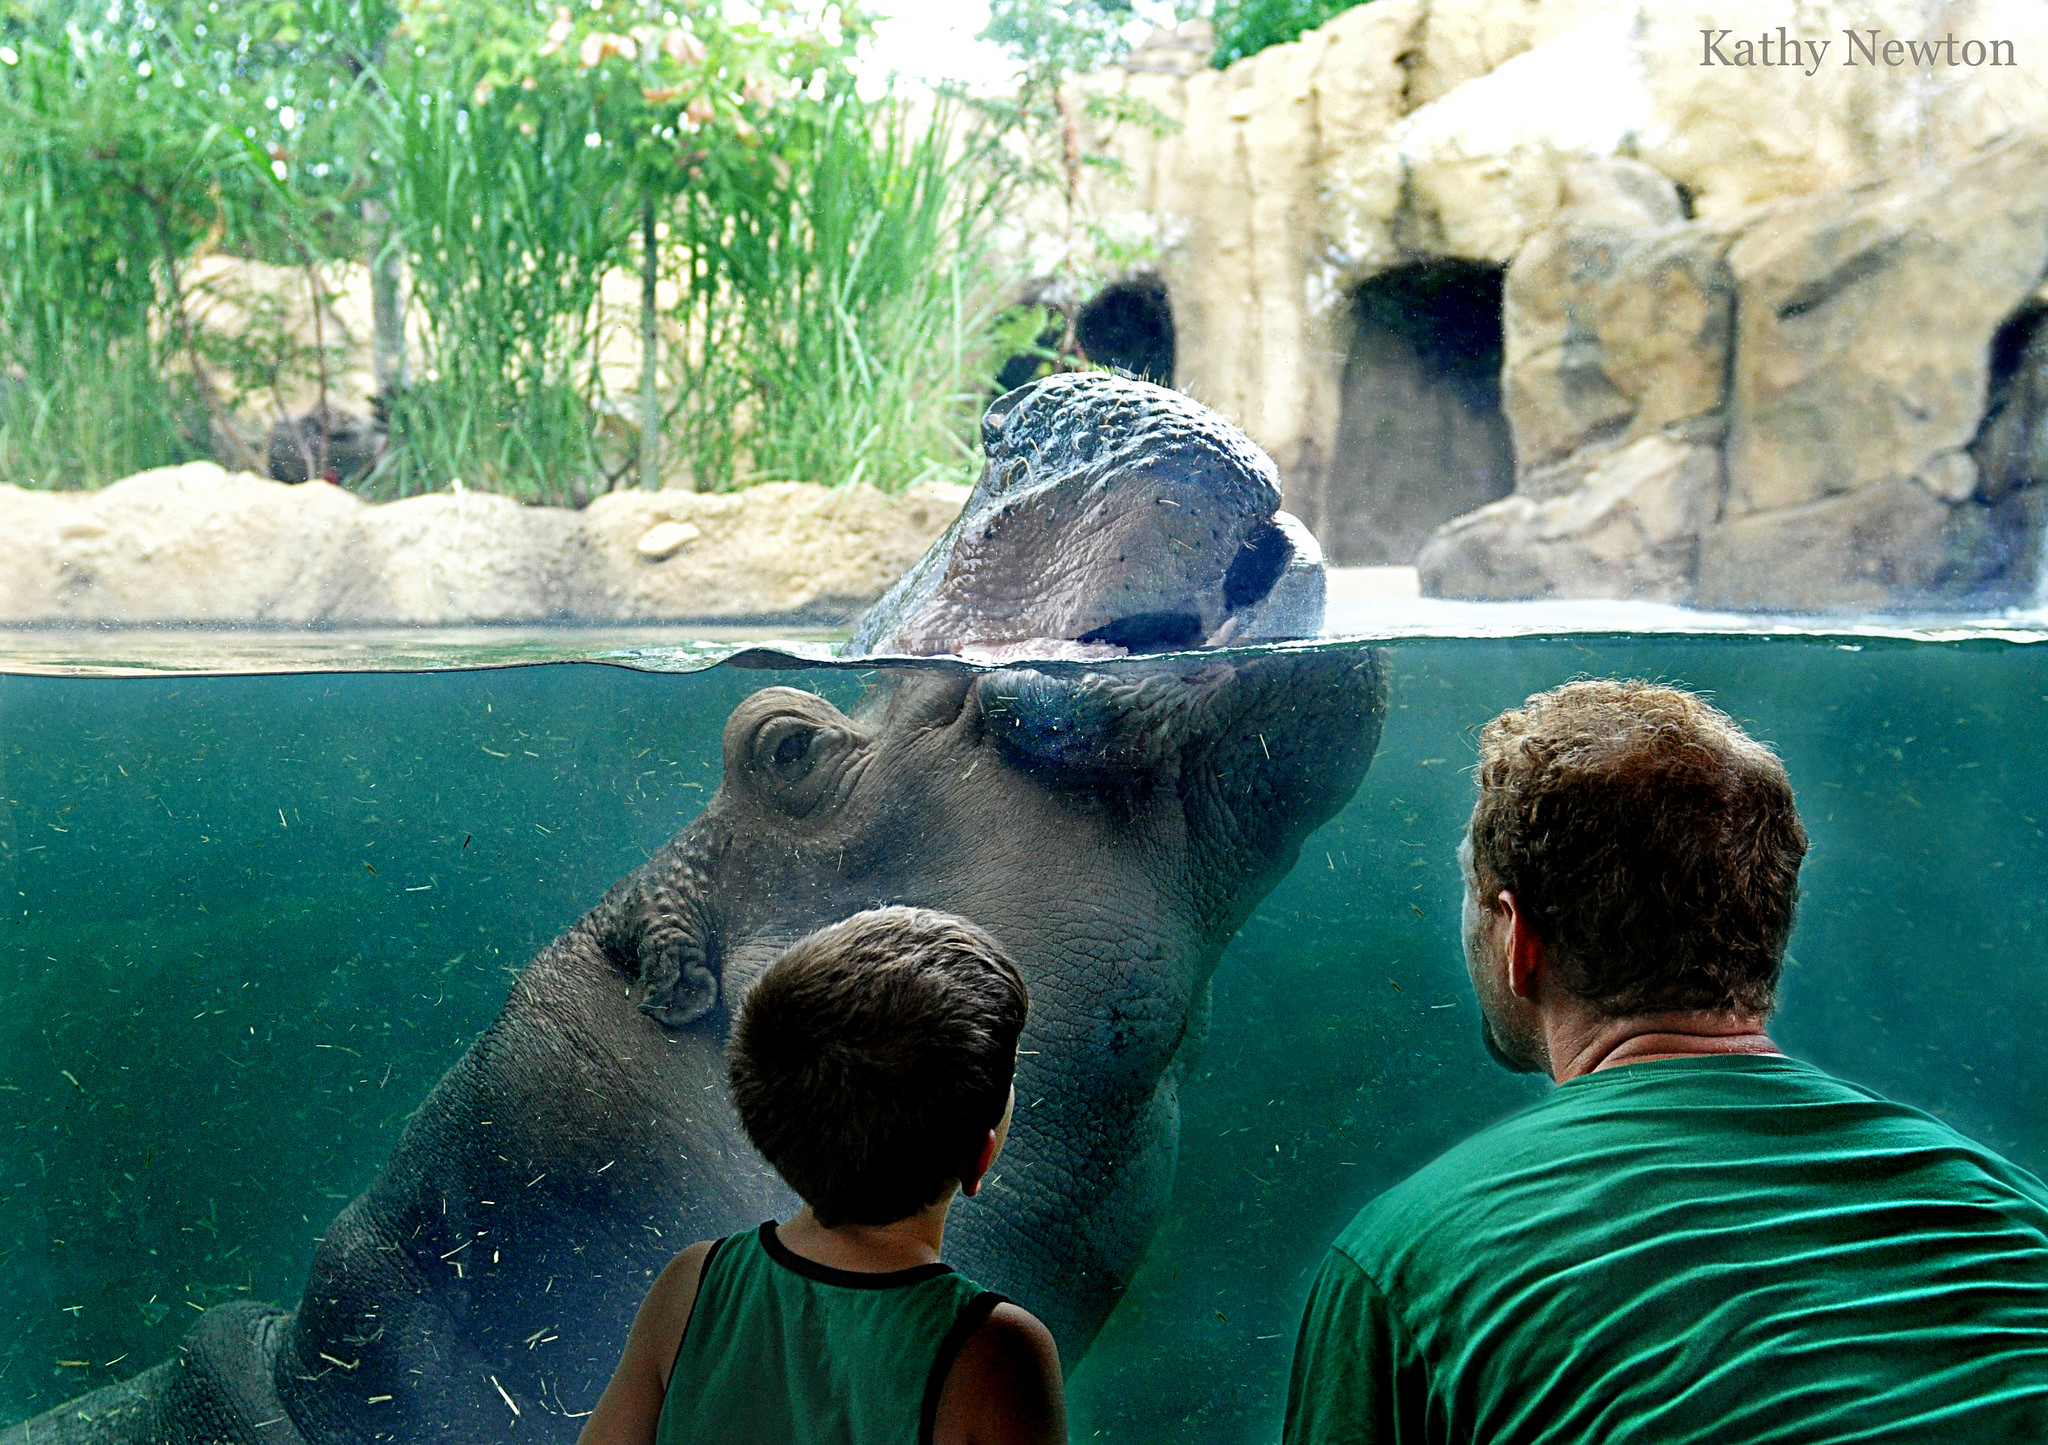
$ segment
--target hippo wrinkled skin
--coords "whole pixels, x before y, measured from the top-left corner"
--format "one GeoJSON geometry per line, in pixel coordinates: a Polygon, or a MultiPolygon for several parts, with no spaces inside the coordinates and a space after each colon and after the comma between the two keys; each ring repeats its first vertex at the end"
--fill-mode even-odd
{"type": "Polygon", "coordinates": [[[377,1178],[328,1227],[296,1310],[233,1303],[202,1315],[174,1359],[8,1431],[5,1441],[297,1442],[570,1440],[603,1387],[648,1280],[682,1244],[788,1215],[796,1202],[745,1141],[725,1093],[723,1048],[733,1005],[776,953],[808,931],[868,906],[899,901],[959,912],[986,926],[1020,962],[1033,994],[1009,1146],[987,1191],[955,1208],[948,1257],[1047,1320],[1070,1367],[1087,1347],[1141,1259],[1172,1191],[1182,1077],[1206,1030],[1210,976],[1229,938],[1291,866],[1304,837],[1350,799],[1377,743],[1385,696],[1376,653],[1322,649],[1215,652],[1219,644],[1314,635],[1321,623],[1323,574],[1313,539],[1282,512],[1271,461],[1223,419],[1174,392],[1109,375],[1059,375],[997,399],[984,423],[987,467],[958,523],[866,618],[848,650],[863,657],[963,655],[985,663],[885,662],[850,715],[810,693],[774,686],[743,700],[725,725],[723,783],[697,819],[529,964],[493,1023],[427,1097],[377,1178]]]}

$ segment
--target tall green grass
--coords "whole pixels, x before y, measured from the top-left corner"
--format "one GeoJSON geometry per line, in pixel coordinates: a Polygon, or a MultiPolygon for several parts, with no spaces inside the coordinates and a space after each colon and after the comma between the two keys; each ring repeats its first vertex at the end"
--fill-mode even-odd
{"type": "Polygon", "coordinates": [[[385,496],[448,487],[453,481],[538,502],[579,502],[610,485],[597,427],[607,400],[598,370],[599,294],[604,274],[620,262],[639,201],[629,171],[587,95],[566,88],[542,91],[539,100],[477,91],[482,66],[470,66],[436,82],[431,72],[402,71],[385,108],[396,223],[411,273],[411,304],[419,319],[426,352],[415,366],[415,383],[394,400],[392,450],[371,486],[385,496]]]}
{"type": "Polygon", "coordinates": [[[991,238],[1013,181],[992,134],[961,111],[860,102],[840,64],[850,40],[789,40],[772,28],[699,25],[703,43],[650,23],[627,45],[628,6],[575,12],[591,34],[562,41],[544,11],[505,11],[502,33],[360,0],[0,0],[0,481],[89,487],[150,466],[209,456],[233,466],[261,465],[251,442],[270,418],[228,415],[230,399],[279,370],[290,336],[203,332],[188,279],[195,261],[218,249],[303,268],[402,252],[414,348],[404,386],[382,400],[392,444],[362,489],[387,498],[462,484],[538,502],[579,504],[660,464],[668,482],[718,490],[772,477],[899,489],[927,476],[967,476],[995,356],[1001,272],[991,238]],[[653,386],[619,376],[623,317],[601,305],[606,277],[659,279],[653,386]],[[649,410],[659,446],[633,435],[649,410]]]}
{"type": "Polygon", "coordinates": [[[927,478],[967,479],[975,456],[976,423],[995,364],[997,304],[1005,278],[991,236],[1009,187],[986,134],[966,131],[946,108],[916,118],[900,106],[867,106],[848,96],[826,109],[771,157],[767,184],[685,195],[676,212],[685,285],[673,350],[679,359],[674,431],[699,489],[726,488],[750,479],[789,478],[899,490],[927,478]]]}
{"type": "Polygon", "coordinates": [[[250,376],[278,370],[278,336],[266,320],[241,337],[204,331],[194,319],[206,308],[190,282],[193,263],[209,250],[237,251],[286,264],[312,263],[347,245],[337,168],[286,165],[287,150],[329,154],[336,120],[353,112],[344,45],[332,28],[377,0],[275,0],[242,9],[264,22],[253,31],[236,19],[237,0],[0,0],[0,481],[47,487],[95,486],[147,467],[211,456],[238,466],[257,463],[226,409],[250,376]],[[318,44],[290,21],[327,24],[318,44]]]}
{"type": "Polygon", "coordinates": [[[143,468],[182,461],[205,452],[208,428],[183,347],[179,269],[215,218],[209,183],[214,170],[233,167],[237,147],[215,126],[190,135],[180,128],[139,124],[149,97],[133,60],[90,32],[71,32],[47,19],[10,37],[14,62],[0,69],[0,479],[38,486],[85,486],[143,468]]]}
{"type": "MultiPolygon", "coordinates": [[[[1007,186],[983,136],[962,134],[949,111],[914,118],[897,104],[866,105],[849,95],[815,110],[749,154],[701,157],[696,184],[653,202],[659,234],[655,269],[679,298],[659,315],[656,389],[662,453],[671,482],[714,491],[774,477],[900,490],[926,477],[966,477],[992,365],[1000,277],[990,236],[1007,186]]],[[[397,159],[396,208],[425,332],[417,383],[398,401],[392,457],[370,485],[385,496],[462,483],[538,501],[574,503],[638,479],[629,433],[645,409],[633,389],[614,394],[599,363],[607,322],[599,291],[606,272],[641,270],[646,196],[595,109],[541,109],[528,96],[497,114],[461,84],[397,94],[391,152],[397,159]]]]}

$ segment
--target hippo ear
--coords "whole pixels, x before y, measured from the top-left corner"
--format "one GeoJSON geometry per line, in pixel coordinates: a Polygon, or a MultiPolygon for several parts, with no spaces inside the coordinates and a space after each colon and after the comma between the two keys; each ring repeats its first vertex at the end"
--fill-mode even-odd
{"type": "Polygon", "coordinates": [[[857,760],[865,754],[870,742],[838,708],[817,695],[790,688],[769,688],[748,698],[733,714],[725,733],[725,773],[728,786],[741,789],[791,817],[804,817],[839,798],[857,760]]]}
{"type": "Polygon", "coordinates": [[[699,920],[677,910],[663,909],[653,913],[638,942],[638,965],[643,994],[638,1009],[668,1028],[677,1029],[707,1017],[719,1001],[720,985],[699,920]]]}
{"type": "Polygon", "coordinates": [[[694,851],[687,833],[672,840],[644,866],[621,880],[578,926],[631,984],[629,996],[637,994],[639,1010],[668,1028],[678,1029],[711,1016],[719,1001],[721,989],[712,925],[707,904],[711,889],[705,858],[694,851]]]}

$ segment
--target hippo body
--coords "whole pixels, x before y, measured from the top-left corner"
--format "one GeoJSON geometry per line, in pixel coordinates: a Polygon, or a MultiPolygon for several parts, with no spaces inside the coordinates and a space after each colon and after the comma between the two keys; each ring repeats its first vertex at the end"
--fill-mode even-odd
{"type": "Polygon", "coordinates": [[[1018,960],[1032,991],[1010,1144],[982,1196],[955,1207],[947,1257],[1045,1318],[1071,1368],[1140,1262],[1172,1192],[1181,1080],[1206,1030],[1210,973],[1245,916],[1291,867],[1302,840],[1349,799],[1369,765],[1385,704],[1379,656],[1367,651],[1214,652],[1215,642],[1313,632],[1320,621],[1321,560],[1279,503],[1269,461],[1221,419],[1170,391],[1109,376],[1063,376],[999,399],[984,427],[988,466],[959,523],[866,619],[849,650],[877,660],[874,680],[849,715],[809,692],[769,687],[740,703],[725,727],[723,783],[700,816],[524,969],[498,1017],[428,1096],[375,1181],[328,1227],[296,1310],[241,1303],[208,1312],[172,1361],[32,1420],[0,1441],[290,1442],[571,1440],[604,1386],[646,1285],[677,1248],[790,1214],[797,1202],[746,1142],[727,1097],[723,1048],[733,1006],[770,960],[801,935],[868,906],[902,902],[958,912],[988,928],[1018,960]],[[999,667],[882,658],[945,653],[986,657],[999,667]]]}

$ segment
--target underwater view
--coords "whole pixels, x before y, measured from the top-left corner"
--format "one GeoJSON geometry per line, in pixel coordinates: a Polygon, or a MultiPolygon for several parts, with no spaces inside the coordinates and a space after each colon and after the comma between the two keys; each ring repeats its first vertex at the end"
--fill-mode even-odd
{"type": "MultiPolygon", "coordinates": [[[[933,662],[913,676],[752,652],[720,664],[648,647],[635,667],[584,662],[276,674],[0,675],[0,1117],[12,1146],[0,1153],[0,1424],[12,1424],[166,1360],[206,1309],[246,1299],[292,1308],[335,1215],[370,1184],[429,1091],[492,1022],[529,960],[700,814],[722,780],[727,717],[764,687],[793,688],[850,711],[867,688],[955,686],[970,669],[933,662]]],[[[2048,683],[2030,641],[1810,633],[1425,638],[1233,650],[1229,665],[1293,680],[1303,710],[1373,704],[1329,682],[1375,668],[1386,689],[1378,748],[1356,793],[1245,893],[1270,885],[1223,952],[1177,1068],[1178,1155],[1149,1246],[1083,1358],[1068,1361],[1071,1438],[1141,1442],[1274,1440],[1301,1305],[1330,1238],[1365,1201],[1458,1139],[1548,1090],[1487,1060],[1460,951],[1458,843],[1472,804],[1476,728],[1530,694],[1578,676],[1652,678],[1703,691],[1785,759],[1812,842],[1774,1036],[1791,1054],[1933,1114],[2035,1173],[2048,1169],[2048,979],[2041,963],[2048,683]]],[[[1025,1059],[1017,1112],[1085,1107],[1089,1083],[1025,1059]]],[[[575,1417],[596,1395],[548,1390],[553,1319],[532,1318],[530,1403],[575,1417]]],[[[911,809],[874,819],[870,837],[883,853],[956,846],[911,809]]],[[[1121,843],[1091,861],[1077,831],[1034,864],[1057,876],[1064,848],[1117,884],[1121,843]]],[[[1000,1184],[954,1215],[971,1252],[1006,1199],[1000,1184]]],[[[1102,678],[1157,663],[1090,663],[1102,678]]],[[[1267,764],[1290,740],[1257,734],[1267,764]]],[[[1119,984],[1142,1014],[1145,979],[1119,984]]]]}

